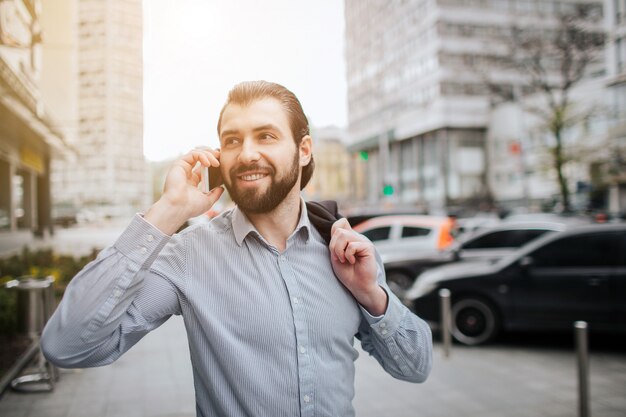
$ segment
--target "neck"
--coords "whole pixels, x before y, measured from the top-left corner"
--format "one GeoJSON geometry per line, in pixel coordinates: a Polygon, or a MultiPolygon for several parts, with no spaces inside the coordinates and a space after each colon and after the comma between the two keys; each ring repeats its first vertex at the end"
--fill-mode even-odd
{"type": "Polygon", "coordinates": [[[286,249],[287,240],[296,228],[300,217],[301,203],[300,193],[298,187],[294,187],[292,190],[280,204],[270,212],[266,213],[245,213],[250,221],[267,242],[282,252],[286,249]]]}

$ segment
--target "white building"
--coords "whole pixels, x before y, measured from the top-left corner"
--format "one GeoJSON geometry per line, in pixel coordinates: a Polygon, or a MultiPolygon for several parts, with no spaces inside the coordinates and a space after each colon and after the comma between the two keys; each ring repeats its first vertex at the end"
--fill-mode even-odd
{"type": "MultiPolygon", "coordinates": [[[[64,118],[75,128],[69,136],[79,155],[75,163],[58,162],[55,166],[54,196],[56,205],[88,208],[110,216],[127,215],[150,204],[149,171],[143,155],[142,50],[142,0],[113,0],[109,1],[89,0],[64,0],[69,16],[64,16],[68,24],[64,33],[58,34],[62,38],[67,38],[67,44],[75,44],[75,64],[76,96],[69,98],[70,106],[64,118]],[[75,33],[76,38],[72,39],[70,33],[75,33]]],[[[50,66],[55,67],[57,57],[50,57],[50,66]]]]}
{"type": "Polygon", "coordinates": [[[599,1],[475,0],[410,0],[399,2],[364,2],[357,0],[345,0],[346,44],[350,149],[355,153],[366,152],[367,192],[366,204],[377,205],[391,201],[398,206],[409,206],[424,210],[439,211],[458,204],[475,205],[492,197],[487,178],[486,130],[490,120],[490,92],[486,86],[486,77],[505,91],[512,91],[519,82],[519,73],[508,68],[504,58],[510,48],[505,41],[513,25],[554,24],[554,15],[571,10],[577,4],[599,4],[599,1]]]}

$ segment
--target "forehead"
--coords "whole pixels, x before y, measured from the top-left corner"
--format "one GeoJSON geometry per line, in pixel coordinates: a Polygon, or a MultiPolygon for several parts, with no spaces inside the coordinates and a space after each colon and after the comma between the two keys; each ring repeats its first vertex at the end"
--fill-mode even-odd
{"type": "Polygon", "coordinates": [[[273,98],[263,98],[265,99],[255,100],[245,105],[231,103],[226,106],[223,112],[219,134],[227,130],[242,131],[250,130],[260,126],[272,125],[279,129],[283,134],[290,134],[290,128],[289,118],[287,112],[278,100],[273,98]]]}

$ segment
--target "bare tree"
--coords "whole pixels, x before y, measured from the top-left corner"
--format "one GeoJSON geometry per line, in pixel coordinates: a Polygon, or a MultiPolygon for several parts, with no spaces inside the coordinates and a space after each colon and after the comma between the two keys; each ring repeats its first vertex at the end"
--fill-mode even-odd
{"type": "Polygon", "coordinates": [[[578,112],[571,99],[571,90],[584,80],[593,64],[597,62],[604,45],[604,33],[598,23],[602,20],[601,8],[596,4],[576,5],[575,10],[556,16],[556,22],[538,27],[510,27],[509,51],[505,57],[506,66],[521,75],[519,84],[513,86],[487,81],[490,92],[502,100],[516,101],[526,95],[541,96],[544,102],[541,106],[524,106],[541,120],[554,140],[550,148],[553,166],[556,171],[564,211],[571,210],[570,193],[563,168],[567,160],[564,150],[563,137],[566,130],[589,115],[578,112]]]}

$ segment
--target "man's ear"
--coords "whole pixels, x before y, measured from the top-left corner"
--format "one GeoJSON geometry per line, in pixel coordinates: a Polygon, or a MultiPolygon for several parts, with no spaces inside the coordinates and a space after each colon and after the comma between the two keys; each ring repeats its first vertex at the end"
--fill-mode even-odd
{"type": "Polygon", "coordinates": [[[312,156],[312,139],[310,135],[305,135],[302,139],[299,148],[300,162],[300,166],[304,166],[308,165],[311,160],[312,156]]]}

